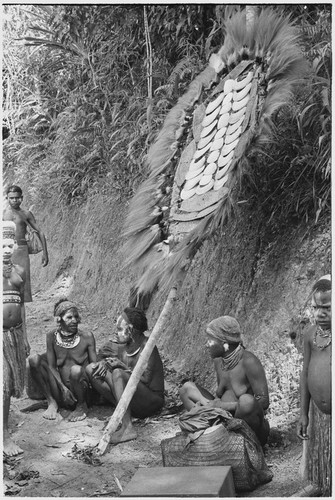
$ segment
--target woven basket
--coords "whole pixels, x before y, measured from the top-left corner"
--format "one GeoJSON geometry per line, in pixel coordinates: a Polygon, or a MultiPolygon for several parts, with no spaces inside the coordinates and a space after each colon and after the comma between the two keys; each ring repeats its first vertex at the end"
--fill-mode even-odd
{"type": "Polygon", "coordinates": [[[249,439],[235,431],[230,431],[224,425],[220,424],[208,429],[198,438],[194,441],[190,441],[190,435],[186,433],[181,433],[172,438],[166,439],[161,442],[161,446],[164,466],[212,466],[216,465],[231,466],[233,474],[234,483],[236,491],[252,491],[260,484],[270,481],[273,476],[266,465],[261,447],[257,442],[259,449],[255,448],[249,439]]]}

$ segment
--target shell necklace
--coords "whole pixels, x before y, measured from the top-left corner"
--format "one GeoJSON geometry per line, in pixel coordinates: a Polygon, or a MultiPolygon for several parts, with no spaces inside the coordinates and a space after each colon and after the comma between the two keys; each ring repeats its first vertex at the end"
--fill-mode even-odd
{"type": "Polygon", "coordinates": [[[77,333],[73,336],[70,337],[65,335],[61,330],[56,330],[55,333],[55,341],[58,346],[69,349],[74,347],[78,345],[80,341],[80,337],[78,333],[77,333]],[[69,341],[64,339],[69,338],[69,341]]]}
{"type": "Polygon", "coordinates": [[[319,349],[322,350],[329,346],[331,343],[331,330],[329,329],[323,330],[319,325],[315,331],[313,341],[313,345],[319,349]],[[321,344],[321,345],[317,343],[317,335],[318,335],[322,338],[328,338],[328,340],[325,344],[321,344]]]}

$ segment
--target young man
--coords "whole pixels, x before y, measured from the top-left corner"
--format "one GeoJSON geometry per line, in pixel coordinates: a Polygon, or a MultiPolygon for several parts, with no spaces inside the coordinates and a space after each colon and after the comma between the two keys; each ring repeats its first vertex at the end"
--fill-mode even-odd
{"type": "Polygon", "coordinates": [[[300,415],[297,432],[298,436],[302,439],[308,439],[307,430],[309,422],[308,414],[311,398],[322,413],[327,414],[331,414],[331,279],[329,274],[319,279],[314,286],[312,290],[312,305],[315,323],[307,329],[304,340],[304,350],[303,369],[301,374],[300,387],[300,415]]]}
{"type": "Polygon", "coordinates": [[[11,396],[17,397],[21,396],[24,388],[25,370],[25,360],[30,351],[30,347],[27,338],[25,325],[24,296],[25,273],[23,268],[12,263],[12,256],[16,248],[15,235],[16,226],[12,221],[2,222],[3,250],[3,450],[6,455],[13,456],[23,453],[22,449],[12,441],[9,433],[8,422],[11,396]]]}
{"type": "Polygon", "coordinates": [[[269,407],[269,400],[268,387],[265,372],[259,359],[252,353],[248,351],[242,346],[240,326],[235,318],[228,316],[222,316],[211,321],[206,328],[207,339],[206,346],[209,350],[209,354],[214,361],[214,365],[217,377],[217,383],[216,398],[208,391],[192,382],[186,382],[180,390],[180,396],[186,410],[190,410],[196,403],[207,405],[212,401],[211,406],[221,408],[229,412],[236,418],[243,419],[254,431],[262,446],[266,444],[269,433],[269,424],[264,418],[264,411],[269,407]]]}
{"type": "Polygon", "coordinates": [[[44,268],[48,263],[48,255],[46,239],[44,234],[39,227],[36,222],[34,215],[28,210],[21,208],[23,198],[22,189],[18,186],[12,185],[7,188],[7,196],[8,205],[3,212],[3,221],[13,221],[16,225],[16,237],[17,247],[13,256],[13,263],[22,266],[25,271],[26,276],[25,291],[25,302],[32,302],[30,274],[30,264],[27,243],[25,237],[28,225],[37,232],[43,249],[42,256],[42,264],[44,268]]]}
{"type": "Polygon", "coordinates": [[[45,396],[49,405],[43,416],[47,419],[56,419],[58,407],[63,407],[71,410],[69,421],[85,420],[87,413],[87,402],[90,390],[88,377],[85,370],[88,365],[96,361],[95,340],[93,334],[79,330],[80,317],[76,305],[65,298],[55,304],[54,313],[58,324],[57,328],[47,333],[47,353],[40,355],[36,354],[29,357],[29,363],[32,377],[39,389],[45,396]]]}
{"type": "MultiPolygon", "coordinates": [[[[143,334],[148,328],[146,316],[141,309],[134,307],[126,307],[117,320],[117,331],[114,339],[101,349],[99,353],[104,359],[87,367],[87,371],[93,387],[108,401],[115,405],[119,402],[131,374],[147,341],[147,337],[143,334]]],[[[156,346],[149,359],[147,367],[142,376],[128,408],[122,420],[121,428],[112,435],[110,443],[115,444],[134,439],[138,436],[132,424],[131,415],[140,418],[148,417],[158,412],[164,405],[164,378],[162,361],[156,346]]]]}

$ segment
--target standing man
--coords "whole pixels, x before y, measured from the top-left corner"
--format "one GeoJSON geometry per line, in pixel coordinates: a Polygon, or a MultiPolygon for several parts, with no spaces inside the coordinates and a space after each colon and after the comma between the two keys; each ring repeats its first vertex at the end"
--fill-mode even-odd
{"type": "MultiPolygon", "coordinates": [[[[99,352],[104,359],[87,367],[92,386],[108,401],[116,406],[120,400],[133,370],[148,339],[144,334],[148,327],[145,314],[141,309],[134,307],[127,307],[117,319],[117,330],[115,338],[107,343],[99,352]]],[[[163,365],[157,347],[155,346],[148,361],[147,367],[142,375],[129,406],[122,419],[121,428],[112,435],[110,442],[114,444],[135,439],[137,438],[137,433],[132,423],[131,415],[140,418],[144,418],[154,415],[164,406],[164,382],[163,365]]]]}
{"type": "Polygon", "coordinates": [[[315,321],[315,325],[312,325],[307,329],[304,340],[304,350],[303,369],[301,374],[300,387],[300,415],[297,432],[298,436],[302,439],[308,439],[307,430],[309,419],[308,415],[311,399],[322,413],[329,415],[331,412],[331,309],[331,278],[329,274],[319,279],[315,284],[312,290],[312,307],[315,321]]]}
{"type": "Polygon", "coordinates": [[[12,256],[16,248],[15,235],[16,227],[12,221],[2,222],[3,252],[3,451],[8,456],[14,456],[24,452],[23,450],[13,442],[9,433],[8,422],[11,396],[20,397],[24,389],[25,369],[26,356],[29,355],[30,349],[25,328],[24,293],[25,273],[23,268],[12,263],[12,256]]]}
{"type": "Polygon", "coordinates": [[[240,326],[235,318],[228,316],[223,316],[213,320],[208,324],[206,329],[207,339],[206,345],[213,360],[217,378],[216,399],[210,392],[191,381],[185,383],[180,390],[180,396],[186,410],[190,410],[195,404],[206,405],[210,403],[213,407],[221,408],[231,413],[234,417],[244,420],[256,434],[262,446],[266,444],[270,430],[268,422],[264,417],[264,412],[269,406],[268,386],[264,369],[259,359],[252,353],[244,348],[242,344],[240,326]]]}
{"type": "Polygon", "coordinates": [[[87,405],[90,395],[90,384],[85,369],[89,364],[96,361],[95,339],[92,333],[79,330],[80,317],[76,305],[66,299],[60,299],[53,308],[57,323],[57,328],[47,333],[47,352],[41,355],[37,354],[29,356],[29,363],[32,377],[39,389],[47,399],[48,407],[42,417],[52,420],[56,419],[58,408],[61,407],[72,410],[68,421],[77,421],[85,419],[87,415],[87,405]]]}
{"type": "Polygon", "coordinates": [[[45,236],[37,224],[34,215],[28,210],[20,208],[23,200],[22,189],[16,185],[12,185],[8,187],[6,192],[7,196],[8,205],[3,212],[3,221],[13,221],[16,225],[16,238],[17,248],[14,253],[13,258],[13,263],[21,266],[25,271],[26,277],[24,295],[24,303],[32,301],[30,273],[30,265],[27,242],[25,237],[28,224],[32,229],[36,231],[41,242],[42,248],[42,265],[43,267],[47,265],[49,260],[48,257],[47,245],[45,236]]]}

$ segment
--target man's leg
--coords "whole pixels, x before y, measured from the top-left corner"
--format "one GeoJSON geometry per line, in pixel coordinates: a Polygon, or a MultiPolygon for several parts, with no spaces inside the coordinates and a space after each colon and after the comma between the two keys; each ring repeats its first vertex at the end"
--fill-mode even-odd
{"type": "Polygon", "coordinates": [[[39,354],[30,355],[28,359],[32,377],[40,389],[47,399],[48,407],[46,411],[44,412],[43,417],[51,420],[56,419],[58,408],[61,401],[61,395],[56,381],[49,370],[47,361],[46,354],[38,355],[39,354]]]}
{"type": "Polygon", "coordinates": [[[7,394],[3,394],[3,452],[8,456],[15,456],[24,452],[19,446],[15,444],[11,438],[9,433],[8,424],[10,404],[10,398],[7,394]]]}
{"type": "Polygon", "coordinates": [[[269,432],[269,427],[268,423],[264,418],[264,413],[262,408],[256,399],[252,395],[248,394],[243,394],[245,395],[240,396],[237,407],[235,412],[234,417],[242,419],[250,426],[257,436],[262,446],[266,444],[268,438],[269,432]]]}
{"type": "Polygon", "coordinates": [[[181,400],[186,410],[190,410],[195,404],[199,402],[203,405],[207,404],[209,400],[213,400],[214,396],[205,389],[201,387],[190,381],[182,386],[179,391],[181,400]]]}

